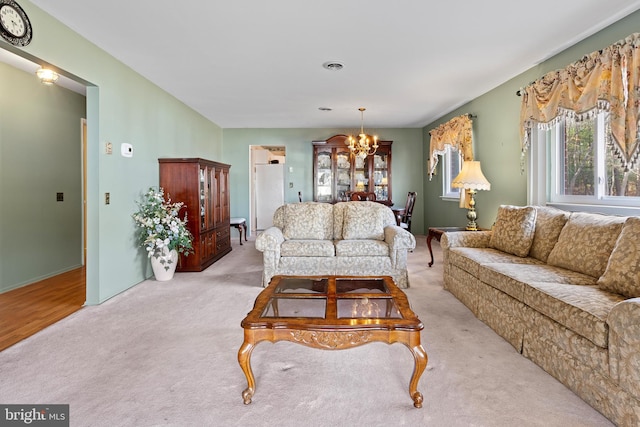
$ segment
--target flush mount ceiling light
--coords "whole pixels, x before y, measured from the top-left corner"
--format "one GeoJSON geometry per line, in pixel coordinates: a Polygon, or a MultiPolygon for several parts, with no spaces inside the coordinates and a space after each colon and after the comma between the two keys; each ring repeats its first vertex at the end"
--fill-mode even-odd
{"type": "Polygon", "coordinates": [[[56,72],[50,69],[43,68],[39,68],[36,72],[37,77],[40,79],[43,84],[48,85],[52,85],[58,80],[59,76],[56,72]]]}
{"type": "Polygon", "coordinates": [[[336,61],[330,61],[323,63],[322,67],[323,66],[326,69],[334,71],[338,71],[344,68],[344,64],[340,62],[336,61]]]}

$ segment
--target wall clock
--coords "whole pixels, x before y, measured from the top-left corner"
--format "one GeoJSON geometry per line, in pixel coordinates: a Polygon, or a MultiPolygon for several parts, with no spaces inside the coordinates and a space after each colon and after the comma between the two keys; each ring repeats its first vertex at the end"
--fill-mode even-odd
{"type": "Polygon", "coordinates": [[[0,35],[5,40],[13,45],[20,46],[26,46],[31,42],[32,36],[32,29],[31,24],[26,14],[20,5],[13,0],[0,0],[0,35]]]}

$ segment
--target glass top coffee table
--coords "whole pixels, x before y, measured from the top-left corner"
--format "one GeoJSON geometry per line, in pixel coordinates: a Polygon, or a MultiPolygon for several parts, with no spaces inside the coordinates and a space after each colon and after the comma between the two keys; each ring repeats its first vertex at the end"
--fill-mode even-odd
{"type": "Polygon", "coordinates": [[[240,324],[244,329],[244,341],[238,352],[238,361],[247,379],[248,386],[242,393],[244,404],[250,404],[256,388],[255,381],[250,364],[250,355],[259,341],[289,341],[320,349],[335,350],[351,348],[371,342],[402,343],[408,347],[414,358],[414,368],[409,387],[409,393],[416,408],[422,408],[423,396],[417,389],[419,380],[427,365],[428,357],[419,339],[423,325],[410,308],[406,295],[394,283],[391,277],[355,277],[329,276],[323,277],[275,276],[267,287],[258,296],[252,310],[240,324]]]}

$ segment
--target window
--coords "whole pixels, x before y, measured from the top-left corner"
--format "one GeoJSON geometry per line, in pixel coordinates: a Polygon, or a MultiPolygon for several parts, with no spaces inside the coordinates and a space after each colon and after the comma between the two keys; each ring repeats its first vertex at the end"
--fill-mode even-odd
{"type": "Polygon", "coordinates": [[[548,130],[538,130],[537,143],[532,144],[530,163],[531,168],[530,197],[532,203],[540,204],[585,205],[598,205],[598,210],[624,214],[630,214],[619,209],[624,207],[640,208],[640,192],[638,179],[640,172],[638,163],[628,170],[623,167],[612,140],[607,112],[602,112],[590,119],[576,121],[571,118],[562,117],[548,130]],[[613,208],[609,210],[601,208],[606,206],[613,208]]]}
{"type": "Polygon", "coordinates": [[[451,187],[451,182],[460,172],[462,164],[462,157],[458,149],[449,145],[445,145],[446,151],[442,157],[443,173],[443,182],[442,199],[452,199],[459,200],[460,196],[460,189],[451,187]]]}

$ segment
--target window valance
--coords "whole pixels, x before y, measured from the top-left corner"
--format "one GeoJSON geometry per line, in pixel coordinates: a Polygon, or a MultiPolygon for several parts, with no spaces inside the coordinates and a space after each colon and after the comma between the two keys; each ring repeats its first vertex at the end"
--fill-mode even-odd
{"type": "Polygon", "coordinates": [[[635,33],[604,49],[587,55],[563,69],[550,72],[521,90],[522,101],[521,108],[521,139],[523,153],[528,149],[531,139],[531,131],[536,125],[543,129],[548,129],[560,119],[568,117],[578,120],[593,117],[600,111],[609,111],[610,115],[611,134],[615,149],[625,168],[634,165],[637,160],[639,152],[638,137],[638,124],[640,105],[640,33],[635,33]]]}
{"type": "Polygon", "coordinates": [[[430,131],[430,147],[429,170],[429,178],[431,178],[438,163],[438,155],[443,155],[446,151],[446,145],[449,145],[459,150],[462,153],[464,161],[473,160],[472,133],[472,121],[470,113],[456,117],[430,131]]]}

